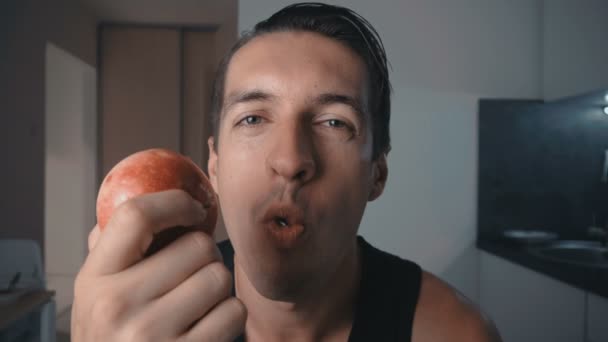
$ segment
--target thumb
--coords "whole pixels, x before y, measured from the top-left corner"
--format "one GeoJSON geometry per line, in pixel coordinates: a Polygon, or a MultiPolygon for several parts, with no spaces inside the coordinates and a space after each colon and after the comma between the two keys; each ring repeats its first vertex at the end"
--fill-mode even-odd
{"type": "Polygon", "coordinates": [[[96,224],[89,234],[88,237],[88,248],[89,252],[93,250],[97,242],[100,235],[100,230],[98,225],[96,224]]]}

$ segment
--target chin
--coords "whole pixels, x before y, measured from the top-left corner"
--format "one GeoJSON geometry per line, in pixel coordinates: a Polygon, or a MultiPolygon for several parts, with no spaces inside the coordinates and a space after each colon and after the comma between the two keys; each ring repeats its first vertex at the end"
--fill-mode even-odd
{"type": "Polygon", "coordinates": [[[292,274],[282,274],[278,273],[272,274],[254,274],[248,275],[248,278],[259,294],[269,299],[276,301],[290,302],[300,297],[307,292],[306,289],[312,285],[311,282],[312,277],[308,276],[303,276],[303,273],[289,272],[292,274]]]}
{"type": "Polygon", "coordinates": [[[311,255],[304,257],[298,253],[295,255],[278,250],[269,248],[261,248],[259,244],[254,252],[249,254],[245,253],[243,257],[238,258],[243,261],[241,266],[251,284],[256,288],[257,292],[269,299],[280,301],[288,301],[299,297],[311,287],[314,287],[314,282],[321,271],[314,268],[318,264],[317,260],[311,255]]]}

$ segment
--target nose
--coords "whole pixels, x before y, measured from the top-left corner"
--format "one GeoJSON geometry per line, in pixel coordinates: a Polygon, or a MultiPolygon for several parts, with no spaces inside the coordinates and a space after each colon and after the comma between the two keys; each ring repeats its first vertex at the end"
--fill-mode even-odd
{"type": "Polygon", "coordinates": [[[280,127],[276,127],[277,131],[273,140],[271,151],[268,156],[268,164],[272,173],[282,178],[288,182],[305,183],[314,177],[317,170],[317,164],[315,160],[315,149],[311,134],[301,125],[296,123],[292,124],[285,124],[280,127]]]}

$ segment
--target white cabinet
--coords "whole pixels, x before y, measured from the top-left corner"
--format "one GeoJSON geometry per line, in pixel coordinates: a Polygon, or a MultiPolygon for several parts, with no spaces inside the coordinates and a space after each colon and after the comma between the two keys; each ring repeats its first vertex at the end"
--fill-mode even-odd
{"type": "MultiPolygon", "coordinates": [[[[564,342],[583,341],[585,334],[585,292],[571,286],[490,254],[482,251],[480,263],[480,304],[482,308],[495,322],[505,342],[564,342]]],[[[599,339],[590,341],[597,342],[607,342],[605,335],[598,335],[599,339]]],[[[602,318],[596,318],[606,325],[606,320],[602,318]]],[[[597,322],[593,325],[599,325],[603,329],[601,322],[597,322]]],[[[601,316],[600,309],[598,304],[598,314],[601,316]]],[[[603,312],[605,317],[606,307],[603,312]]]]}
{"type": "Polygon", "coordinates": [[[587,342],[604,342],[608,341],[608,299],[597,296],[592,294],[588,294],[587,301],[587,342]]]}

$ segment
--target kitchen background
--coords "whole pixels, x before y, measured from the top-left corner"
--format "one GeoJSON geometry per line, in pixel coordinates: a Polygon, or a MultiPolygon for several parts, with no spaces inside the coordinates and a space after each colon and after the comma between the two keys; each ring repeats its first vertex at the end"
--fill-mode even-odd
{"type": "Polygon", "coordinates": [[[548,230],[570,239],[584,238],[590,226],[602,227],[608,225],[608,163],[608,115],[602,111],[607,105],[608,89],[561,100],[544,103],[537,101],[511,100],[481,100],[479,108],[479,141],[478,224],[481,234],[496,235],[508,229],[521,228],[548,230]]]}
{"type": "MultiPolygon", "coordinates": [[[[571,203],[541,190],[528,206],[512,193],[548,179],[554,181],[557,194],[571,190],[592,194],[601,172],[601,144],[606,145],[608,115],[595,115],[573,103],[562,103],[568,110],[553,100],[589,93],[608,89],[608,2],[601,0],[489,0],[387,0],[376,2],[353,0],[331,2],[354,8],[374,25],[383,39],[391,62],[393,87],[392,150],[389,156],[389,183],[383,196],[368,206],[360,233],[380,248],[420,263],[424,268],[441,276],[488,311],[494,318],[506,341],[608,341],[605,326],[608,320],[608,297],[543,273],[539,266],[533,271],[524,268],[524,262],[507,261],[476,242],[478,234],[501,229],[549,229],[569,233],[593,224],[592,215],[601,220],[601,197],[589,195],[589,202],[571,203]],[[573,157],[567,169],[551,167],[555,153],[573,157]],[[534,111],[551,114],[549,119],[531,119],[524,130],[516,127],[534,111]],[[481,177],[485,164],[499,180],[481,177]],[[526,183],[516,183],[513,173],[531,177],[526,183]],[[587,126],[571,137],[570,124],[587,126]],[[504,197],[492,192],[492,184],[500,184],[504,197]],[[532,161],[529,171],[517,169],[525,161],[532,161]],[[517,277],[523,285],[509,287],[517,277]],[[529,212],[530,222],[517,215],[529,212]],[[594,145],[593,154],[585,148],[594,145]]],[[[129,115],[128,99],[135,98],[144,107],[148,101],[161,101],[162,106],[147,104],[150,115],[180,113],[180,124],[171,126],[167,144],[185,150],[203,140],[206,130],[189,132],[188,120],[197,117],[188,108],[205,108],[196,94],[204,94],[209,81],[208,71],[240,32],[292,1],[266,0],[216,1],[22,0],[10,0],[0,3],[0,150],[4,161],[0,173],[0,213],[3,217],[0,238],[25,238],[37,240],[43,249],[48,288],[56,290],[58,329],[64,336],[69,328],[69,311],[73,278],[86,254],[86,237],[94,222],[94,203],[97,185],[107,166],[125,153],[117,139],[139,138],[126,141],[135,149],[142,140],[152,143],[158,135],[144,130],[140,119],[127,120],[107,110],[115,106],[129,115]],[[154,70],[168,64],[175,70],[144,83],[143,91],[115,77],[144,77],[145,70],[154,70]],[[195,71],[206,81],[184,80],[190,59],[205,58],[205,70],[195,71]],[[174,44],[176,53],[153,58],[140,58],[162,44],[174,44]],[[166,38],[132,38],[150,29],[165,30],[166,38]],[[179,94],[152,86],[170,78],[179,94]],[[135,42],[149,42],[138,51],[125,49],[135,42]],[[189,51],[186,34],[207,36],[194,37],[189,51]],[[160,98],[149,94],[168,93],[173,98],[160,98]],[[125,35],[111,33],[124,28],[125,35]]],[[[202,162],[205,153],[194,148],[191,152],[202,162]]],[[[598,102],[593,113],[602,113],[598,102]]],[[[161,124],[151,131],[169,127],[161,124]]]]}

